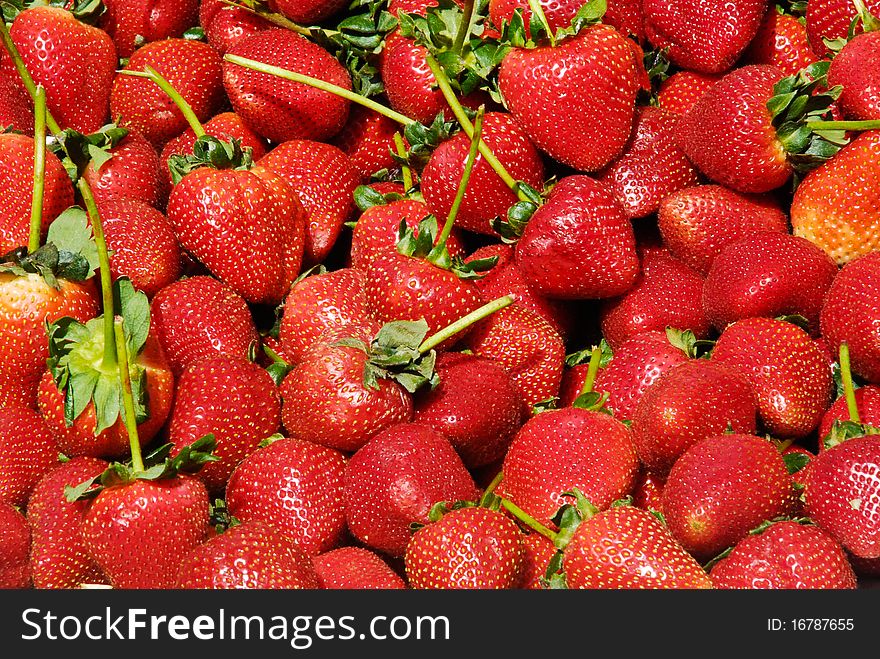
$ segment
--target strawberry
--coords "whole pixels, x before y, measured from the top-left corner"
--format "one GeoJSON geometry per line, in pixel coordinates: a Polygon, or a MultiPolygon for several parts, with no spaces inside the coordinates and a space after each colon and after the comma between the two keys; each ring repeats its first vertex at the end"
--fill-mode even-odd
{"type": "Polygon", "coordinates": [[[339,452],[307,442],[294,439],[279,439],[245,458],[232,473],[226,491],[226,498],[229,514],[244,522],[258,521],[270,524],[281,534],[293,540],[306,554],[313,556],[333,548],[338,544],[345,528],[345,516],[343,508],[343,474],[346,458],[339,452]]]}
{"type": "Polygon", "coordinates": [[[375,553],[359,547],[342,547],[314,557],[313,561],[320,589],[329,589],[373,590],[402,589],[406,587],[404,581],[375,553]]]}
{"type": "Polygon", "coordinates": [[[805,489],[805,512],[820,527],[829,533],[847,550],[859,558],[872,559],[880,558],[880,492],[880,438],[874,435],[849,439],[821,453],[810,464],[810,472],[805,489]]]}
{"type": "Polygon", "coordinates": [[[735,433],[752,434],[756,431],[757,408],[749,381],[737,371],[708,360],[699,359],[678,365],[665,373],[645,392],[635,409],[632,427],[634,443],[640,459],[653,472],[666,473],[688,448],[704,438],[720,434],[729,428],[735,433]]]}
{"type": "Polygon", "coordinates": [[[706,92],[714,86],[721,78],[720,74],[699,73],[692,71],[684,70],[675,73],[661,83],[657,93],[658,106],[665,110],[681,116],[688,112],[706,92]]]}
{"type": "Polygon", "coordinates": [[[31,109],[32,101],[26,90],[20,85],[18,75],[8,67],[3,66],[0,59],[0,124],[4,127],[10,126],[14,131],[27,135],[33,135],[34,127],[34,121],[31,109]]]}
{"type": "Polygon", "coordinates": [[[54,467],[58,459],[58,445],[42,418],[30,408],[11,406],[0,407],[0,500],[19,507],[24,507],[32,491],[42,476],[54,467]]]}
{"type": "MultiPolygon", "coordinates": [[[[640,3],[632,0],[611,0],[602,19],[604,23],[612,26],[625,36],[634,37],[639,43],[644,40],[643,20],[640,3]]],[[[579,0],[563,0],[559,2],[548,0],[540,0],[540,5],[552,31],[569,27],[583,3],[579,0]]],[[[531,11],[527,0],[489,0],[489,17],[493,25],[500,28],[503,21],[510,22],[516,9],[521,9],[527,35],[530,35],[529,25],[531,18],[531,11]]]]}
{"type": "Polygon", "coordinates": [[[776,66],[787,75],[795,75],[797,72],[815,62],[817,58],[810,47],[804,22],[794,16],[782,13],[772,6],[766,13],[755,36],[743,55],[742,61],[747,64],[764,64],[776,66]]]}
{"type": "Polygon", "coordinates": [[[707,274],[714,259],[724,246],[754,232],[763,231],[787,232],[787,219],[776,201],[768,198],[743,195],[723,187],[715,185],[704,185],[686,189],[670,195],[661,202],[658,215],[658,224],[665,246],[679,259],[702,274],[707,274]]]}
{"type": "Polygon", "coordinates": [[[880,177],[880,131],[871,131],[859,135],[833,158],[806,176],[794,195],[791,206],[791,222],[794,234],[806,238],[823,249],[839,264],[844,264],[868,252],[880,250],[880,194],[877,187],[868,183],[880,177]]]}
{"type": "Polygon", "coordinates": [[[202,0],[199,5],[199,22],[205,33],[208,43],[221,54],[225,54],[236,43],[258,32],[273,28],[272,24],[261,16],[246,9],[228,4],[221,0],[202,0]]]}
{"type": "Polygon", "coordinates": [[[351,109],[348,120],[340,133],[332,139],[332,144],[342,150],[350,159],[352,164],[361,176],[361,181],[367,181],[375,173],[385,169],[394,169],[397,165],[390,152],[395,148],[393,137],[399,128],[397,123],[385,116],[359,105],[355,105],[351,109]]]}
{"type": "Polygon", "coordinates": [[[714,587],[724,589],[855,589],[856,577],[842,548],[832,537],[815,526],[800,524],[794,521],[782,521],[771,524],[765,528],[760,527],[737,543],[731,552],[712,567],[710,574],[714,587]]]}
{"type": "Polygon", "coordinates": [[[843,85],[838,104],[844,116],[849,119],[860,120],[880,119],[880,82],[877,72],[880,61],[880,35],[876,32],[869,32],[854,37],[835,57],[829,69],[828,76],[829,85],[843,85]]]}
{"type": "Polygon", "coordinates": [[[671,62],[682,68],[703,73],[719,73],[729,70],[757,33],[767,8],[766,3],[760,0],[743,0],[730,6],[719,3],[707,3],[694,0],[646,0],[643,4],[645,34],[652,46],[657,49],[667,49],[667,56],[671,62]]]}
{"type": "Polygon", "coordinates": [[[877,325],[880,320],[880,307],[877,296],[877,290],[880,285],[880,252],[872,252],[849,263],[841,271],[829,289],[820,318],[822,333],[835,350],[844,341],[849,346],[853,372],[873,383],[880,383],[880,332],[877,325]]]}
{"type": "Polygon", "coordinates": [[[332,145],[304,140],[292,140],[280,144],[258,162],[259,166],[273,172],[287,183],[298,198],[307,214],[305,252],[304,261],[310,265],[322,262],[335,244],[344,223],[355,212],[353,193],[359,182],[359,176],[348,156],[332,145]]]}
{"type": "MultiPolygon", "coordinates": [[[[853,21],[860,12],[860,5],[875,16],[880,14],[880,0],[860,0],[858,4],[852,0],[808,0],[806,15],[806,29],[810,45],[817,57],[823,57],[829,52],[829,48],[824,39],[832,40],[846,38],[853,21]]],[[[863,26],[861,22],[855,24],[855,32],[862,32],[863,26]]]]}
{"type": "MultiPolygon", "coordinates": [[[[206,121],[217,112],[223,101],[223,72],[219,55],[205,43],[184,39],[172,38],[146,44],[134,53],[123,71],[141,72],[150,66],[168,81],[189,104],[200,121],[206,121]]],[[[120,125],[135,127],[157,150],[187,128],[187,121],[169,96],[150,80],[126,75],[118,75],[114,82],[110,100],[112,116],[121,118],[120,125]]]]}
{"type": "MultiPolygon", "coordinates": [[[[289,140],[327,140],[341,131],[347,118],[349,105],[348,101],[324,91],[248,69],[227,61],[224,65],[224,84],[233,108],[257,133],[274,142],[283,142],[289,140]]],[[[252,59],[326,81],[349,90],[353,88],[348,73],[328,52],[300,35],[285,29],[271,29],[254,34],[238,42],[228,50],[228,54],[252,59]]]]}
{"type": "Polygon", "coordinates": [[[662,491],[665,484],[665,479],[646,469],[642,469],[638,478],[632,495],[633,499],[632,505],[644,510],[662,512],[662,491]]]}
{"type": "Polygon", "coordinates": [[[787,513],[794,502],[792,482],[781,455],[770,441],[755,436],[738,434],[724,434],[706,438],[691,446],[673,465],[662,491],[663,512],[671,532],[682,545],[697,558],[708,559],[745,537],[749,531],[765,521],[787,513]]]}
{"type": "Polygon", "coordinates": [[[707,317],[720,332],[730,323],[744,318],[800,315],[807,319],[811,333],[818,334],[819,314],[827,291],[838,272],[837,265],[826,253],[806,239],[777,232],[756,232],[726,245],[714,259],[703,288],[703,301],[707,317]]]}
{"type": "Polygon", "coordinates": [[[127,135],[106,152],[110,158],[102,162],[92,161],[85,170],[82,176],[88,183],[98,204],[110,199],[121,198],[133,199],[157,208],[164,200],[167,190],[162,177],[160,160],[153,146],[140,133],[133,129],[127,129],[127,135]]]}
{"type": "Polygon", "coordinates": [[[830,401],[832,382],[829,366],[820,349],[800,327],[784,321],[766,318],[749,318],[732,323],[723,332],[712,353],[712,361],[740,370],[750,381],[756,396],[760,417],[766,429],[776,437],[791,438],[804,437],[816,428],[830,401]]]}
{"type": "Polygon", "coordinates": [[[568,501],[563,494],[576,486],[600,509],[608,508],[613,501],[629,494],[634,486],[638,470],[638,462],[630,431],[623,423],[604,413],[572,407],[539,413],[524,424],[514,438],[504,459],[502,488],[504,496],[541,522],[547,525],[560,506],[568,501]]]}
{"type": "Polygon", "coordinates": [[[268,0],[268,4],[271,11],[280,13],[287,18],[296,23],[305,24],[317,23],[334,15],[347,5],[346,0],[268,0]]]}
{"type": "Polygon", "coordinates": [[[544,589],[544,579],[550,563],[557,553],[556,547],[548,538],[538,533],[528,533],[521,536],[523,548],[523,560],[518,587],[524,589],[535,590],[544,589]]]}
{"type": "Polygon", "coordinates": [[[65,498],[65,487],[74,487],[85,480],[97,477],[108,467],[106,462],[91,457],[77,457],[58,465],[43,477],[34,489],[28,503],[27,518],[32,530],[33,540],[31,559],[34,587],[43,589],[76,588],[85,583],[104,583],[104,578],[100,570],[87,553],[83,544],[81,527],[90,502],[82,500],[71,502],[65,498]]]}
{"type": "Polygon", "coordinates": [[[515,48],[504,57],[499,72],[499,87],[508,108],[530,139],[543,151],[558,161],[582,171],[595,171],[603,168],[621,153],[630,135],[638,86],[638,66],[632,49],[625,38],[610,26],[592,25],[578,34],[555,45],[529,49],[515,48]]]}
{"type": "MultiPolygon", "coordinates": [[[[880,428],[880,386],[872,385],[866,385],[855,390],[854,395],[861,423],[880,428]]],[[[824,449],[822,439],[829,434],[835,421],[847,421],[851,419],[845,396],[840,396],[828,409],[823,416],[818,429],[819,444],[820,450],[824,449]]]]}
{"type": "Polygon", "coordinates": [[[176,572],[175,589],[313,589],[318,587],[314,566],[297,544],[270,525],[259,521],[250,521],[232,527],[193,549],[182,559],[176,572]]]}
{"type": "MultiPolygon", "coordinates": [[[[81,22],[68,10],[50,6],[37,6],[19,13],[12,24],[10,35],[35,83],[46,87],[47,107],[62,128],[71,128],[86,134],[94,132],[104,125],[108,116],[111,88],[117,64],[117,56],[113,42],[104,31],[81,22]]],[[[16,85],[20,86],[11,60],[5,52],[0,67],[4,74],[16,77],[16,85]]]]}
{"type": "Polygon", "coordinates": [[[213,435],[217,446],[213,455],[220,459],[204,466],[197,474],[212,493],[222,491],[233,470],[243,458],[255,451],[259,443],[277,431],[280,426],[280,401],[272,379],[262,368],[237,356],[219,354],[196,361],[186,369],[177,381],[174,405],[169,420],[168,437],[178,450],[209,434],[213,435]]]}
{"type": "Polygon", "coordinates": [[[429,513],[435,503],[443,501],[472,500],[478,496],[476,486],[450,443],[439,433],[421,424],[398,424],[379,434],[352,456],[345,469],[344,480],[345,515],[349,530],[359,540],[370,547],[395,556],[403,556],[410,539],[410,525],[415,522],[427,524],[429,513]]]}
{"type": "Polygon", "coordinates": [[[516,261],[526,283],[536,292],[551,298],[568,299],[591,299],[612,297],[627,292],[635,283],[639,266],[633,229],[618,203],[605,185],[586,176],[573,175],[562,179],[553,189],[546,203],[537,210],[528,222],[517,245],[516,261]]]}
{"type": "Polygon", "coordinates": [[[407,546],[405,559],[407,580],[413,589],[510,589],[517,585],[523,558],[522,534],[516,524],[500,512],[480,507],[466,507],[451,511],[416,532],[407,546]]]}
{"type": "Polygon", "coordinates": [[[0,589],[25,589],[31,584],[31,568],[29,559],[31,543],[31,533],[25,518],[17,509],[4,501],[0,501],[0,589]]]}
{"type": "Polygon", "coordinates": [[[137,0],[133,2],[125,0],[103,0],[107,11],[101,18],[101,27],[113,38],[119,58],[127,58],[142,44],[161,40],[170,37],[180,37],[186,29],[192,26],[196,20],[199,4],[198,0],[137,0]]]}

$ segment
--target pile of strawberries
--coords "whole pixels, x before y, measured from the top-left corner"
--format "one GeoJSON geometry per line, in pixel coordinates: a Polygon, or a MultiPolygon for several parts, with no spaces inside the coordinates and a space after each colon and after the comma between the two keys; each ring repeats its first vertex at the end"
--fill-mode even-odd
{"type": "Polygon", "coordinates": [[[880,22],[880,0],[810,0],[781,7],[761,0],[255,0],[8,0],[0,28],[0,324],[0,588],[852,588],[880,574],[880,22]]]}

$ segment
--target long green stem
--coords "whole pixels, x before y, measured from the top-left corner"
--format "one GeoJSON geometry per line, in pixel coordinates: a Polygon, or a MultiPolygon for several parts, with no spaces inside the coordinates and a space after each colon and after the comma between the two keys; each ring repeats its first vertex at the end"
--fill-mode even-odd
{"type": "MultiPolygon", "coordinates": [[[[16,46],[12,40],[4,21],[0,20],[0,41],[2,41],[3,47],[12,59],[18,74],[32,100],[36,103],[37,90],[33,79],[27,69],[16,46]]],[[[46,112],[46,123],[50,131],[54,134],[61,132],[61,128],[48,109],[46,112]]]]}
{"type": "Polygon", "coordinates": [[[601,349],[598,347],[594,347],[591,352],[591,355],[585,380],[579,395],[581,395],[592,392],[595,381],[599,368],[601,357],[601,349]]]}
{"type": "Polygon", "coordinates": [[[854,423],[860,424],[861,420],[858,410],[855,394],[855,390],[852,377],[850,359],[850,354],[848,344],[844,342],[840,344],[839,353],[839,361],[841,377],[844,388],[844,394],[850,418],[854,423]]]}
{"type": "Polygon", "coordinates": [[[547,538],[555,544],[558,538],[558,534],[542,524],[512,502],[506,499],[502,499],[501,505],[512,514],[520,521],[533,530],[547,538]]]}
{"type": "Polygon", "coordinates": [[[44,194],[46,151],[46,102],[45,89],[41,86],[37,86],[35,91],[34,154],[33,186],[28,245],[28,252],[32,253],[39,249],[42,235],[43,198],[44,194]]]}
{"type": "Polygon", "coordinates": [[[272,24],[298,33],[307,36],[311,36],[311,30],[296,23],[291,21],[281,14],[272,12],[261,12],[255,9],[231,0],[220,0],[225,4],[235,8],[241,9],[260,17],[272,24]]]}
{"type": "Polygon", "coordinates": [[[118,369],[122,390],[123,411],[122,415],[123,423],[127,431],[132,459],[132,466],[135,471],[144,471],[144,465],[142,457],[130,377],[130,365],[128,352],[123,329],[123,319],[119,317],[115,318],[110,315],[114,327],[116,348],[118,359],[118,369]]]}
{"type": "Polygon", "coordinates": [[[484,492],[484,496],[488,495],[493,493],[498,486],[502,481],[504,476],[503,471],[499,471],[487,487],[484,492]]]}
{"type": "MultiPolygon", "coordinates": [[[[555,36],[539,0],[528,0],[529,7],[534,15],[539,19],[545,30],[549,39],[551,47],[556,45],[555,36]]],[[[533,40],[536,35],[532,35],[533,40]]]]}
{"type": "Polygon", "coordinates": [[[861,131],[876,130],[880,129],[880,120],[867,120],[863,121],[810,121],[806,122],[806,126],[811,130],[836,130],[861,131]]]}
{"type": "Polygon", "coordinates": [[[465,0],[463,4],[461,21],[458,28],[453,46],[453,51],[459,54],[461,54],[465,42],[472,32],[476,15],[475,9],[476,0],[465,0]]]}
{"type": "Polygon", "coordinates": [[[459,183],[453,203],[441,233],[432,251],[438,251],[443,249],[450,234],[464,197],[475,162],[482,133],[484,110],[482,106],[475,117],[474,128],[474,133],[471,139],[471,144],[462,176],[459,183]]]}
{"type": "Polygon", "coordinates": [[[427,338],[424,341],[419,347],[419,353],[425,354],[446,340],[477,322],[502,309],[508,306],[514,302],[514,297],[510,295],[506,295],[484,305],[456,321],[427,338]]]}
{"type": "Polygon", "coordinates": [[[197,138],[204,136],[206,132],[204,127],[196,115],[192,107],[183,97],[160,73],[150,66],[145,66],[144,71],[124,70],[119,71],[119,74],[128,76],[148,79],[155,83],[164,93],[168,95],[177,107],[179,109],[197,138]]]}
{"type": "MultiPolygon", "coordinates": [[[[413,186],[413,179],[411,170],[409,166],[404,163],[401,167],[404,189],[407,191],[411,190],[413,186]]],[[[399,132],[395,132],[393,138],[396,151],[399,157],[404,158],[406,155],[406,147],[403,138],[399,132]]]]}

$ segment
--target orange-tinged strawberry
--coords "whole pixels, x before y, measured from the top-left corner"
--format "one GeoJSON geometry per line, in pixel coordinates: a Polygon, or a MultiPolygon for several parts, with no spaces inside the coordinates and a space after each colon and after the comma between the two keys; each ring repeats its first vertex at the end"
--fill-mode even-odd
{"type": "Polygon", "coordinates": [[[326,589],[374,590],[403,589],[407,586],[402,578],[391,569],[386,562],[375,553],[363,548],[351,546],[335,549],[313,558],[313,562],[318,578],[319,588],[326,589]]]}
{"type": "Polygon", "coordinates": [[[15,506],[24,507],[38,481],[55,466],[58,460],[58,445],[51,432],[39,414],[28,408],[13,406],[0,407],[0,501],[7,502],[15,506]]]}
{"type": "Polygon", "coordinates": [[[30,563],[31,533],[24,515],[10,504],[0,500],[0,589],[25,589],[31,584],[31,568],[30,563]]]}

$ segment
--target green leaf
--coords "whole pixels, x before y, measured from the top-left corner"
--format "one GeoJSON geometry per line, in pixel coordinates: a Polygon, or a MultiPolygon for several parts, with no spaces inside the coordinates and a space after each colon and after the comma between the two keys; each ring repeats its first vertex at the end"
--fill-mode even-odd
{"type": "Polygon", "coordinates": [[[811,456],[803,453],[793,452],[782,456],[789,474],[794,474],[802,470],[811,460],[811,456]]]}
{"type": "Polygon", "coordinates": [[[92,397],[94,402],[96,415],[96,424],[95,435],[115,424],[119,417],[121,407],[122,391],[121,383],[118,378],[96,377],[94,381],[95,383],[92,397]]]}
{"type": "Polygon", "coordinates": [[[149,334],[151,320],[149,299],[143,292],[136,290],[128,278],[122,277],[114,282],[113,290],[115,306],[124,320],[123,327],[127,341],[127,348],[130,359],[134,359],[142,350],[149,334]]]}
{"type": "Polygon", "coordinates": [[[47,235],[47,242],[55,246],[59,253],[59,264],[67,264],[66,274],[64,278],[78,280],[87,279],[94,275],[99,266],[98,252],[86,211],[76,205],[62,212],[50,225],[47,235]],[[75,275],[81,275],[83,271],[83,263],[85,263],[85,276],[80,279],[75,279],[75,275]]]}

